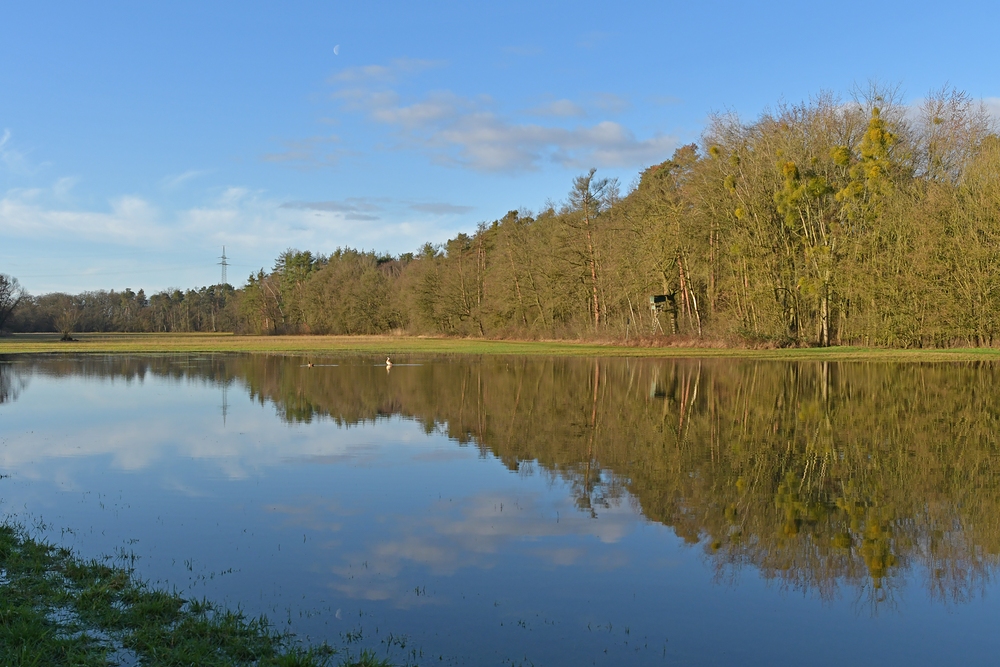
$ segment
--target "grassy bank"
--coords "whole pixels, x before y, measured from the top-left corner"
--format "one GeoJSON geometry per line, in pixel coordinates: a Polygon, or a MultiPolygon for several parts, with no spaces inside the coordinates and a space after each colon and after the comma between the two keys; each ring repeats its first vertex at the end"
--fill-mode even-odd
{"type": "Polygon", "coordinates": [[[76,334],[74,342],[61,342],[58,334],[18,334],[0,338],[0,354],[61,353],[154,353],[249,352],[311,355],[349,353],[372,354],[462,354],[645,357],[671,358],[692,357],[706,358],[727,357],[785,360],[832,360],[941,361],[1000,360],[1000,350],[987,348],[924,349],[912,350],[851,347],[778,349],[753,349],[710,347],[650,347],[567,341],[499,341],[495,340],[396,336],[238,336],[230,334],[76,334]]]}
{"type": "Polygon", "coordinates": [[[0,524],[0,653],[6,666],[56,665],[105,666],[118,664],[283,667],[314,667],[333,664],[372,667],[388,665],[369,654],[335,663],[336,651],[326,644],[310,648],[299,647],[289,636],[276,632],[266,618],[249,619],[240,613],[218,608],[207,602],[186,601],[177,594],[151,588],[124,569],[96,561],[82,561],[66,550],[31,539],[19,528],[0,524]]]}

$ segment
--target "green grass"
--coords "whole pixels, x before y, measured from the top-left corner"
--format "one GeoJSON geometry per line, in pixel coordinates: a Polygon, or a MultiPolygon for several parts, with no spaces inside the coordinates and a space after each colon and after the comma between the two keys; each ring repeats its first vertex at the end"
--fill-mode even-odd
{"type": "Polygon", "coordinates": [[[567,341],[512,341],[402,336],[238,336],[231,334],[75,334],[76,342],[59,342],[59,334],[19,334],[0,338],[0,354],[61,353],[160,353],[249,352],[310,355],[315,354],[357,353],[380,355],[417,354],[519,355],[684,358],[740,358],[786,360],[966,361],[1000,359],[1000,349],[980,348],[919,349],[914,350],[850,347],[776,349],[754,349],[711,347],[650,347],[567,341]]]}
{"type": "MultiPolygon", "coordinates": [[[[265,617],[248,618],[240,612],[217,608],[208,601],[186,601],[176,594],[155,589],[136,579],[130,571],[95,561],[77,560],[70,551],[34,540],[12,525],[0,525],[0,654],[6,667],[45,665],[106,666],[128,661],[156,667],[191,666],[315,667],[329,665],[337,651],[326,644],[313,647],[300,647],[290,636],[276,632],[265,617]]],[[[364,651],[359,658],[338,663],[352,667],[385,667],[389,664],[364,651]]]]}

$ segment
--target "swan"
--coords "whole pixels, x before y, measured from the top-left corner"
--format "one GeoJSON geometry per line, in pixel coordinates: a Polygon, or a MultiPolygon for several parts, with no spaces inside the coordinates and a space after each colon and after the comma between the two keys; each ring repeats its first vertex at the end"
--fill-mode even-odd
{"type": "Polygon", "coordinates": [[[385,365],[387,368],[391,368],[393,364],[392,363],[390,359],[391,358],[387,356],[386,360],[385,365]]]}

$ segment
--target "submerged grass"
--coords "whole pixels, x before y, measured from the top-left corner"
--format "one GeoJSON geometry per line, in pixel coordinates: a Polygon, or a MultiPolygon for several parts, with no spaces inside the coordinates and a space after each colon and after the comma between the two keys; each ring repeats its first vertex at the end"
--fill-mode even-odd
{"type": "MultiPolygon", "coordinates": [[[[102,666],[139,664],[159,667],[192,666],[316,667],[330,664],[337,651],[325,643],[314,647],[299,646],[290,635],[278,633],[265,617],[247,618],[242,612],[218,608],[207,601],[186,601],[175,593],[154,589],[137,579],[131,571],[96,561],[82,561],[69,551],[31,538],[22,530],[12,525],[0,525],[0,653],[2,664],[12,667],[54,665],[102,666]]],[[[388,667],[388,663],[367,652],[358,658],[337,663],[354,667],[388,667]]]]}
{"type": "Polygon", "coordinates": [[[59,334],[18,334],[0,338],[0,354],[59,353],[161,353],[250,352],[306,355],[352,353],[383,355],[404,354],[534,355],[591,357],[722,358],[746,358],[766,360],[893,361],[959,361],[1000,360],[1000,348],[900,349],[849,347],[772,349],[753,349],[725,347],[667,346],[622,345],[611,343],[566,341],[517,341],[400,336],[239,336],[231,334],[112,334],[73,334],[77,340],[70,342],[59,341],[59,334]]]}

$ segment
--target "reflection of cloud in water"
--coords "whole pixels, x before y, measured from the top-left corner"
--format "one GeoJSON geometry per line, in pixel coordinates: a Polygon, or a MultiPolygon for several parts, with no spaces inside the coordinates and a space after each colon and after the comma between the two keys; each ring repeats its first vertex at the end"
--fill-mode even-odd
{"type": "Polygon", "coordinates": [[[285,457],[280,461],[283,463],[317,465],[330,465],[347,463],[371,465],[379,459],[379,449],[377,445],[371,444],[355,444],[348,447],[347,451],[334,454],[314,454],[306,456],[285,457]]]}
{"type": "Polygon", "coordinates": [[[301,506],[296,506],[284,504],[274,504],[266,506],[264,510],[270,513],[285,516],[287,524],[309,529],[318,532],[339,532],[343,526],[342,522],[330,520],[329,515],[340,517],[347,517],[358,513],[357,512],[343,508],[337,501],[318,497],[308,499],[308,504],[301,506]]]}
{"type": "MultiPolygon", "coordinates": [[[[379,444],[345,442],[345,438],[331,438],[316,428],[291,430],[283,425],[276,425],[272,417],[264,413],[252,414],[240,424],[240,431],[225,429],[198,415],[181,422],[175,415],[140,414],[131,419],[118,416],[110,429],[104,419],[96,419],[93,425],[75,425],[71,428],[62,428],[58,423],[51,429],[20,433],[6,439],[0,449],[0,469],[11,471],[26,479],[52,479],[53,472],[46,467],[55,463],[60,472],[59,484],[75,488],[73,472],[77,467],[73,460],[111,457],[111,468],[132,473],[156,469],[160,471],[182,460],[197,461],[211,466],[216,474],[228,480],[248,479],[261,470],[282,465],[348,464],[353,465],[397,465],[398,461],[385,462],[379,459],[379,444]]],[[[175,488],[175,480],[166,484],[166,488],[175,488]]],[[[396,442],[390,434],[385,437],[386,441],[396,442]]]]}
{"type": "MultiPolygon", "coordinates": [[[[403,514],[366,520],[379,526],[362,550],[341,552],[341,564],[327,568],[337,578],[328,584],[334,590],[351,598],[369,600],[391,600],[397,607],[407,607],[430,602],[425,596],[415,595],[411,584],[426,575],[451,576],[465,568],[493,569],[511,557],[530,558],[536,566],[554,568],[584,565],[602,570],[627,566],[630,560],[625,552],[601,550],[601,556],[591,555],[591,549],[599,542],[605,545],[617,543],[635,527],[636,516],[627,503],[607,509],[596,520],[576,509],[571,498],[560,495],[523,495],[488,493],[462,499],[437,501],[420,514],[403,514]]],[[[326,524],[331,531],[341,530],[340,522],[324,518],[324,513],[344,517],[348,512],[337,504],[311,500],[299,506],[271,506],[269,510],[288,516],[289,522],[318,530],[326,524]]]]}
{"type": "Polygon", "coordinates": [[[48,461],[88,457],[111,457],[113,467],[132,472],[147,469],[164,456],[164,450],[179,450],[191,458],[224,458],[227,450],[234,449],[219,441],[208,440],[203,433],[178,432],[176,419],[161,418],[138,421],[118,421],[113,429],[101,423],[87,428],[77,427],[70,433],[54,433],[42,431],[27,433],[11,439],[0,453],[0,466],[25,473],[25,469],[48,461]]]}
{"type": "Polygon", "coordinates": [[[165,489],[190,498],[201,498],[208,497],[210,494],[202,490],[194,488],[183,480],[170,476],[164,480],[163,487],[165,489]]]}
{"type": "MultiPolygon", "coordinates": [[[[483,455],[477,447],[459,447],[454,440],[424,434],[420,422],[398,417],[379,420],[376,428],[363,425],[347,429],[330,422],[300,426],[277,423],[266,409],[233,401],[226,426],[212,408],[212,395],[195,390],[185,394],[165,393],[173,399],[149,410],[149,392],[161,391],[165,382],[155,378],[141,387],[103,387],[99,400],[85,399],[73,412],[35,432],[22,432],[9,439],[0,453],[0,465],[34,479],[57,479],[62,488],[86,488],[96,466],[81,462],[88,458],[111,460],[111,467],[129,473],[144,473],[162,489],[187,497],[218,496],[214,479],[242,480],[279,466],[335,466],[376,469],[372,474],[381,477],[383,468],[397,468],[409,476],[436,464],[457,465],[465,476],[483,455]]],[[[637,517],[627,502],[613,502],[595,519],[575,507],[572,489],[568,488],[522,496],[512,491],[490,491],[446,500],[386,505],[380,510],[353,504],[353,497],[309,496],[267,504],[263,509],[285,526],[309,529],[313,546],[327,559],[314,565],[330,579],[326,585],[353,599],[386,600],[401,607],[444,601],[415,593],[413,585],[428,575],[453,576],[464,570],[489,570],[505,566],[511,558],[527,560],[543,568],[615,568],[627,564],[629,556],[600,547],[618,543],[631,529],[637,517]]],[[[531,461],[522,461],[518,472],[530,476],[531,461]]],[[[549,483],[560,486],[564,483],[554,475],[549,483]]]]}
{"type": "Polygon", "coordinates": [[[628,531],[635,518],[634,512],[614,505],[603,511],[600,520],[595,520],[577,510],[570,499],[561,499],[556,509],[560,514],[542,517],[537,497],[516,497],[500,495],[488,495],[472,499],[472,504],[465,509],[462,519],[444,522],[435,527],[442,533],[470,540],[469,546],[485,552],[493,551],[496,543],[510,538],[527,539],[537,539],[561,535],[593,535],[605,543],[618,542],[628,531]]]}
{"type": "Polygon", "coordinates": [[[415,453],[411,458],[414,462],[440,462],[462,460],[478,457],[478,451],[467,448],[455,447],[426,450],[415,453]]]}
{"type": "Polygon", "coordinates": [[[537,556],[539,560],[549,562],[557,566],[566,566],[573,565],[585,555],[586,551],[580,548],[572,548],[565,547],[561,548],[548,548],[536,549],[533,553],[537,556]]]}
{"type": "Polygon", "coordinates": [[[445,600],[425,595],[417,595],[413,588],[409,588],[400,581],[387,581],[365,582],[357,580],[346,580],[331,586],[331,589],[349,598],[374,602],[391,601],[396,607],[405,609],[433,604],[437,605],[446,604],[445,600]]]}
{"type": "Polygon", "coordinates": [[[59,460],[79,457],[112,455],[116,468],[135,470],[147,467],[155,457],[153,444],[148,441],[156,429],[155,425],[132,424],[124,424],[114,430],[98,427],[87,429],[78,429],[71,435],[59,437],[43,431],[34,431],[9,438],[0,454],[0,466],[28,475],[26,468],[50,460],[59,460]]]}

